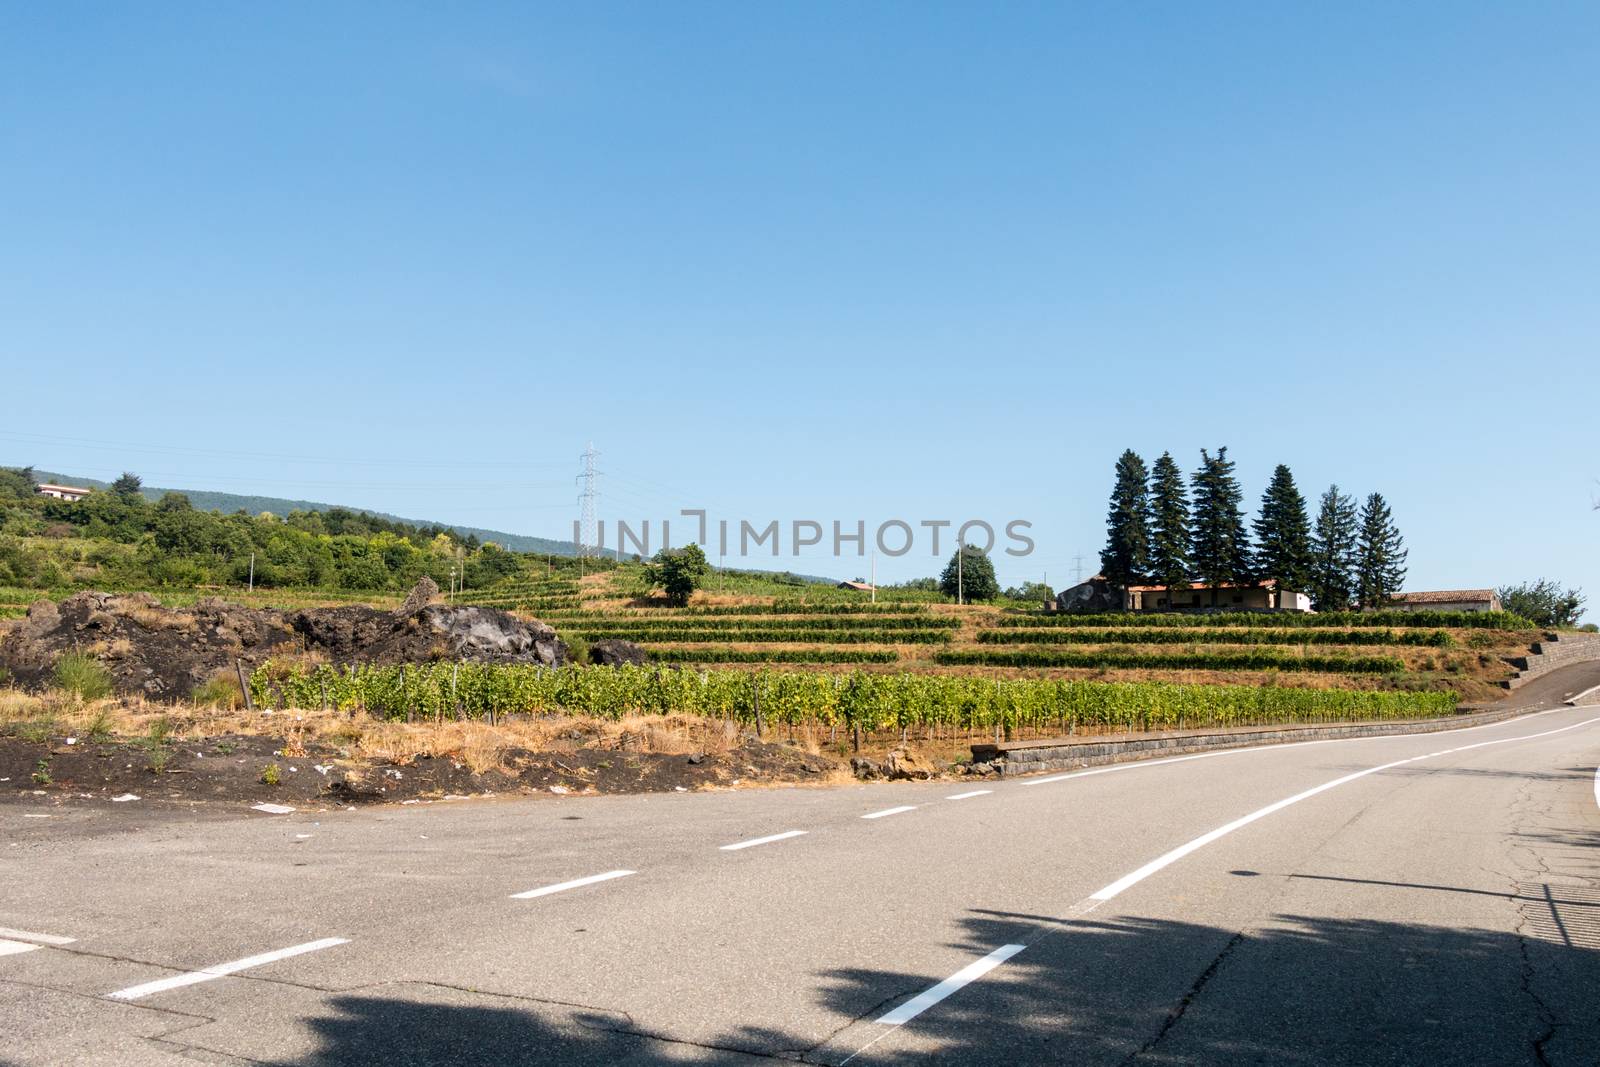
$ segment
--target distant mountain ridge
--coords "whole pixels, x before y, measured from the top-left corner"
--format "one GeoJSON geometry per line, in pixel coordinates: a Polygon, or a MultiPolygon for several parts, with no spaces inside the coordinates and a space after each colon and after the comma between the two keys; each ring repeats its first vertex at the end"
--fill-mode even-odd
{"type": "MultiPolygon", "coordinates": [[[[371,509],[303,500],[202,490],[144,486],[142,492],[145,498],[153,502],[169,491],[183,493],[198,510],[231,513],[241,510],[253,515],[268,512],[281,517],[292,511],[323,512],[338,508],[396,522],[423,527],[437,526],[451,530],[463,537],[474,535],[481,541],[492,541],[512,551],[551,555],[574,556],[578,554],[576,545],[571,542],[450,523],[404,517],[371,509]]],[[[101,480],[35,469],[35,476],[41,481],[106,490],[110,483],[101,480]]],[[[614,550],[604,550],[605,555],[621,558],[614,550]]]]}

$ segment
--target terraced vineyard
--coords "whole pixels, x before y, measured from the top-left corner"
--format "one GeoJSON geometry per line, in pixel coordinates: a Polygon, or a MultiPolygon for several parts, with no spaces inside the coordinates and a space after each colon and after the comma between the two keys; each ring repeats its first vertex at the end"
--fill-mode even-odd
{"type": "MultiPolygon", "coordinates": [[[[1015,683],[1211,686],[1228,694],[1205,699],[1243,708],[1257,689],[1288,710],[1308,693],[1369,694],[1353,705],[1306,695],[1304,709],[1356,709],[1373,694],[1433,694],[1440,699],[1474,701],[1499,695],[1498,681],[1510,674],[1507,657],[1523,654],[1538,634],[1525,620],[1508,614],[1375,613],[1061,616],[1022,605],[949,605],[920,590],[904,598],[890,593],[874,604],[857,591],[746,576],[701,591],[689,606],[668,606],[646,599],[636,564],[588,574],[534,574],[457,594],[453,601],[506,609],[553,624],[578,652],[599,640],[638,642],[652,662],[686,668],[695,677],[925,677],[931,690],[902,684],[894,698],[946,701],[970,680],[1005,686],[1015,683]]],[[[186,605],[209,595],[277,609],[360,602],[396,606],[401,595],[318,589],[221,590],[200,588],[159,593],[165,604],[186,605]]],[[[48,589],[0,589],[0,618],[20,616],[35,599],[65,595],[48,589]]],[[[1059,689],[1015,689],[1018,693],[1068,693],[1059,689]]],[[[1402,700],[1385,713],[1417,706],[1402,700]]]]}
{"type": "MultiPolygon", "coordinates": [[[[923,593],[872,604],[855,591],[769,583],[763,597],[755,580],[745,576],[730,592],[704,591],[687,607],[656,606],[638,598],[638,576],[627,567],[590,579],[580,593],[569,579],[556,603],[534,613],[580,643],[619,638],[640,644],[655,662],[700,666],[849,664],[867,672],[1033,678],[1283,685],[1328,689],[1456,692],[1468,700],[1491,697],[1509,670],[1503,658],[1523,652],[1533,635],[1527,621],[1505,614],[1386,613],[1154,615],[1056,615],[1017,605],[956,605],[933,602],[923,593]]],[[[524,587],[478,593],[472,601],[522,608],[541,600],[524,587]]]]}

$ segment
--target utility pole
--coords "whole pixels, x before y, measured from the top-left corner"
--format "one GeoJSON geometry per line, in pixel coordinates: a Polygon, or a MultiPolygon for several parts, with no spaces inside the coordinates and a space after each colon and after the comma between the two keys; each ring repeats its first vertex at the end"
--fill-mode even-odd
{"type": "Polygon", "coordinates": [[[255,557],[255,553],[253,551],[250,556],[249,573],[249,580],[248,587],[250,592],[253,592],[253,578],[255,557]]]}
{"type": "Polygon", "coordinates": [[[876,600],[875,560],[875,551],[872,551],[870,559],[869,583],[871,590],[871,603],[875,604],[876,600]]]}
{"type": "Polygon", "coordinates": [[[964,578],[963,574],[964,554],[964,539],[958,537],[958,606],[964,604],[964,578]]]}
{"type": "Polygon", "coordinates": [[[578,554],[581,560],[590,557],[593,549],[599,548],[598,523],[597,517],[598,479],[601,473],[596,466],[599,454],[591,442],[579,458],[582,464],[581,471],[576,480],[582,487],[579,499],[580,509],[578,554]]]}

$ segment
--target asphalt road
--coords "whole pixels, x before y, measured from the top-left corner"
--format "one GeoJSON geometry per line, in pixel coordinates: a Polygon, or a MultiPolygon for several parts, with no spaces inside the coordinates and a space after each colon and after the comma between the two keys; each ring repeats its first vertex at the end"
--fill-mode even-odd
{"type": "Polygon", "coordinates": [[[0,803],[0,1058],[6,1064],[585,1064],[752,1063],[776,1057],[828,1064],[1237,1063],[1597,1064],[1600,1045],[1600,708],[1554,705],[1586,675],[1575,671],[1518,697],[1555,708],[1473,730],[1256,748],[1018,780],[621,797],[477,801],[276,816],[246,810],[187,815],[146,802],[0,803]]]}

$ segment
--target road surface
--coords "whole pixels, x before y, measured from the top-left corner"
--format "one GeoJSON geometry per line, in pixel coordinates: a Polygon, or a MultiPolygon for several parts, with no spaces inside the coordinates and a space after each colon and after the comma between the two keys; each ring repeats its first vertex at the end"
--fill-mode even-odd
{"type": "Polygon", "coordinates": [[[149,803],[6,801],[0,817],[0,1064],[744,1064],[786,1059],[828,1064],[1237,1063],[1596,1064],[1600,1047],[1600,708],[1557,705],[1575,674],[1531,692],[1552,709],[1473,730],[1256,748],[1024,779],[596,798],[556,797],[281,815],[229,810],[180,815],[149,803]]]}

